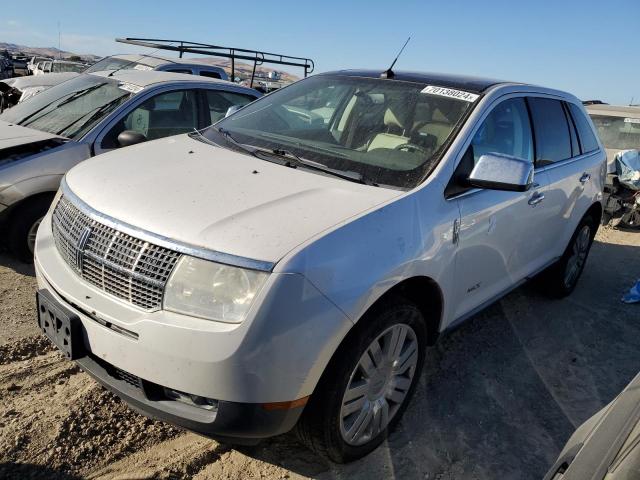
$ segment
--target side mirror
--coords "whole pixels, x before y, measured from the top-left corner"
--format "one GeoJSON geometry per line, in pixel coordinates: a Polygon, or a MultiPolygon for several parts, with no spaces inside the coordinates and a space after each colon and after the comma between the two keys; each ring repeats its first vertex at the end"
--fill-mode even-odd
{"type": "Polygon", "coordinates": [[[233,105],[227,109],[225,116],[225,118],[231,115],[239,110],[244,106],[242,105],[233,105]]]}
{"type": "Polygon", "coordinates": [[[490,153],[481,156],[478,160],[470,175],[468,180],[471,185],[475,187],[486,189],[523,192],[529,190],[533,184],[534,172],[534,168],[533,163],[528,161],[502,154],[490,153]]]}
{"type": "Polygon", "coordinates": [[[146,136],[139,132],[131,130],[125,130],[118,135],[117,140],[121,147],[125,147],[133,145],[147,141],[146,136]]]}

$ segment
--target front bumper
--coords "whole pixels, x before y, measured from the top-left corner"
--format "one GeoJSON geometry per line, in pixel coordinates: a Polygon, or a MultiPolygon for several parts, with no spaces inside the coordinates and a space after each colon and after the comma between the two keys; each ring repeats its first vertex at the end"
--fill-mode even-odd
{"type": "Polygon", "coordinates": [[[97,381],[127,403],[131,408],[148,417],[168,422],[209,437],[241,444],[254,444],[257,440],[285,433],[293,428],[305,406],[285,409],[267,409],[260,404],[219,401],[216,410],[212,412],[193,407],[167,398],[161,392],[161,387],[141,379],[137,385],[133,385],[131,377],[121,374],[118,369],[90,355],[75,361],[97,381]]]}
{"type": "Polygon", "coordinates": [[[301,276],[292,274],[272,274],[247,319],[241,324],[224,324],[163,311],[145,312],[98,290],[83,280],[67,266],[58,253],[51,234],[50,214],[46,216],[40,227],[36,244],[35,266],[39,289],[47,291],[55,301],[80,319],[85,355],[76,361],[101,383],[142,413],[215,438],[252,439],[272,436],[288,431],[295,423],[304,407],[273,408],[264,406],[294,401],[310,395],[333,353],[352,325],[345,315],[301,276]],[[218,410],[214,413],[157,395],[164,387],[218,401],[218,410]],[[134,387],[122,378],[140,378],[140,385],[134,387]]]}

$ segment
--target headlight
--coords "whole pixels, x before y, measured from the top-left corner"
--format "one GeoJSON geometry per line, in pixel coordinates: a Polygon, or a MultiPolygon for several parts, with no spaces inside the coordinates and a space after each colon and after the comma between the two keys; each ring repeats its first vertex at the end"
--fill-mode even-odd
{"type": "Polygon", "coordinates": [[[168,281],[164,296],[163,307],[166,310],[207,319],[233,323],[238,323],[244,320],[253,301],[261,289],[268,277],[268,273],[234,267],[192,257],[186,255],[181,258],[168,281]]]}
{"type": "Polygon", "coordinates": [[[31,87],[27,87],[22,90],[22,94],[20,98],[19,103],[20,103],[36,95],[47,88],[46,86],[35,86],[31,87]]]}

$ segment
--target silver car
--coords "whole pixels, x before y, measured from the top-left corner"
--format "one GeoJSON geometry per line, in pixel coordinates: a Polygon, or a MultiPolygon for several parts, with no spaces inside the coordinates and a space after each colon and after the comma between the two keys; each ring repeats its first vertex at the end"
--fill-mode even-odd
{"type": "Polygon", "coordinates": [[[224,81],[175,73],[131,70],[80,75],[50,89],[0,115],[0,222],[7,245],[14,254],[25,260],[32,258],[35,233],[66,171],[81,161],[104,152],[137,143],[201,129],[224,117],[230,107],[247,104],[260,96],[259,92],[224,81]]]}
{"type": "Polygon", "coordinates": [[[419,381],[423,363],[439,333],[459,323],[542,271],[551,296],[568,296],[577,285],[600,220],[606,155],[579,100],[568,93],[534,86],[474,78],[411,72],[344,71],[315,75],[267,95],[199,133],[180,135],[109,153],[83,163],[68,172],[53,205],[37,232],[35,259],[41,329],[72,360],[140,411],[223,440],[251,442],[296,428],[303,440],[316,451],[339,463],[359,458],[377,447],[400,420],[419,381]]]}

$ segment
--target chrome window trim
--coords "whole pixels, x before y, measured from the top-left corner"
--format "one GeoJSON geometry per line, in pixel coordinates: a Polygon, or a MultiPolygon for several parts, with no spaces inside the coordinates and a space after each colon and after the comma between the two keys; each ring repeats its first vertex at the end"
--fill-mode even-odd
{"type": "Polygon", "coordinates": [[[64,177],[61,183],[62,193],[80,210],[91,218],[105,225],[137,238],[175,251],[183,254],[215,262],[237,267],[266,272],[271,272],[275,266],[275,262],[264,261],[206,249],[177,241],[164,236],[147,231],[123,222],[96,210],[78,197],[68,186],[64,177]]]}
{"type": "Polygon", "coordinates": [[[585,153],[572,157],[549,164],[535,169],[535,172],[545,172],[553,169],[572,164],[579,161],[584,160],[601,152],[600,148],[589,152],[585,153]]]}

